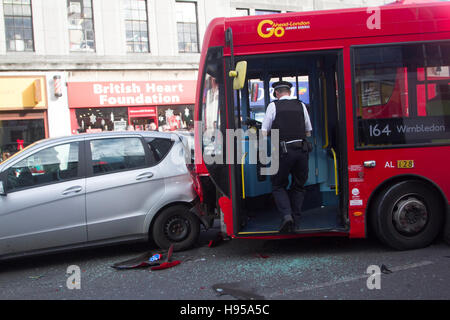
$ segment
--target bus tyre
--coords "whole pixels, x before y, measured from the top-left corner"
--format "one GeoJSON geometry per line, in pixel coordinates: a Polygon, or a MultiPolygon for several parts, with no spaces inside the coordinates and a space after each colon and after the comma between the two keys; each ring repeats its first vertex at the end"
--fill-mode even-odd
{"type": "Polygon", "coordinates": [[[193,246],[196,242],[198,238],[200,230],[200,220],[191,212],[189,207],[181,205],[177,205],[165,209],[158,215],[153,226],[152,232],[154,241],[159,248],[168,249],[173,244],[174,251],[179,251],[187,249],[193,246]]]}
{"type": "Polygon", "coordinates": [[[391,247],[395,249],[402,250],[421,248],[430,245],[438,235],[443,222],[443,209],[441,199],[435,190],[428,185],[420,181],[403,181],[388,188],[388,190],[377,197],[372,208],[371,217],[371,224],[379,240],[391,247]]]}

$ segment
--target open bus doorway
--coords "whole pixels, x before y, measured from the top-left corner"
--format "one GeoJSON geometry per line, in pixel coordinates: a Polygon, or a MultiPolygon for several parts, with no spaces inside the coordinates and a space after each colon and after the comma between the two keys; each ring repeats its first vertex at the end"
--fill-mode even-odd
{"type": "MultiPolygon", "coordinates": [[[[341,79],[339,75],[341,56],[338,50],[317,53],[285,54],[257,56],[250,56],[243,58],[248,63],[246,84],[239,94],[235,91],[235,126],[244,130],[260,130],[267,106],[273,100],[272,83],[281,80],[293,83],[291,95],[306,104],[313,128],[312,137],[307,139],[313,144],[313,149],[309,156],[309,168],[308,179],[305,185],[306,192],[300,219],[295,222],[295,233],[304,233],[328,231],[342,231],[347,229],[347,211],[344,205],[343,197],[346,189],[342,182],[345,168],[345,129],[343,113],[339,106],[343,104],[341,79]]],[[[242,142],[243,157],[235,169],[237,188],[236,200],[238,209],[234,214],[235,221],[239,221],[237,235],[241,236],[259,234],[277,234],[281,221],[281,217],[276,208],[272,194],[271,176],[261,174],[263,166],[258,156],[256,164],[252,162],[249,156],[251,140],[246,136],[242,142]]]]}

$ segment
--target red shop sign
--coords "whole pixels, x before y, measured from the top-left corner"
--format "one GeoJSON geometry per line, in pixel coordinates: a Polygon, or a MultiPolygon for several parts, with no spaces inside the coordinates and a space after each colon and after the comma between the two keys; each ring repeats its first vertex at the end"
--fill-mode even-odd
{"type": "Polygon", "coordinates": [[[128,110],[129,116],[130,118],[143,117],[155,117],[157,116],[156,107],[130,107],[128,110]]]}
{"type": "Polygon", "coordinates": [[[69,107],[73,108],[96,107],[136,106],[149,106],[187,104],[194,104],[195,96],[196,80],[181,80],[179,81],[134,81],[112,82],[71,82],[67,83],[68,93],[69,107]]]}

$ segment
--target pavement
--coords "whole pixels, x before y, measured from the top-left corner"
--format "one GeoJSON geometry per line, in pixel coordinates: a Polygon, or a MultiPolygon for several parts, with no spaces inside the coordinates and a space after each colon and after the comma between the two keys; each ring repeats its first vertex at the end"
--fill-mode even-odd
{"type": "Polygon", "coordinates": [[[235,239],[221,242],[215,247],[208,247],[209,241],[215,238],[219,230],[215,228],[202,232],[198,244],[193,249],[174,253],[173,260],[180,260],[181,264],[169,269],[153,271],[149,268],[128,270],[117,270],[111,267],[115,263],[136,257],[149,251],[157,253],[159,249],[146,243],[121,245],[6,261],[0,262],[0,300],[24,299],[29,300],[142,300],[186,300],[209,301],[244,300],[301,300],[305,299],[324,300],[421,300],[425,299],[450,300],[450,247],[439,239],[429,247],[410,251],[395,251],[371,239],[323,238],[309,238],[282,240],[251,240],[235,239]],[[80,272],[80,289],[68,289],[68,283],[75,273],[69,266],[76,266],[80,272]],[[370,266],[376,270],[367,272],[370,266]]]}

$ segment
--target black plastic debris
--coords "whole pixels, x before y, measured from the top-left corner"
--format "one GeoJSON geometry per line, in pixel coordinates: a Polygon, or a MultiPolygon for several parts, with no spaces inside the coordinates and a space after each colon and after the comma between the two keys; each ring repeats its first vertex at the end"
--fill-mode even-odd
{"type": "Polygon", "coordinates": [[[216,284],[212,286],[213,290],[219,295],[217,296],[227,295],[231,296],[239,300],[264,300],[264,297],[255,293],[254,293],[238,287],[242,284],[238,283],[224,283],[220,284],[216,284]]]}
{"type": "Polygon", "coordinates": [[[381,266],[381,272],[384,274],[389,274],[393,272],[387,268],[383,263],[381,266]]]}
{"type": "Polygon", "coordinates": [[[171,261],[172,256],[173,252],[173,244],[167,252],[163,251],[159,253],[148,252],[137,257],[121,262],[114,264],[112,267],[116,269],[121,270],[140,268],[146,268],[151,267],[152,270],[157,270],[166,269],[177,265],[181,263],[181,261],[171,261]],[[163,261],[164,255],[166,256],[164,263],[163,261]]]}
{"type": "MultiPolygon", "coordinates": [[[[151,258],[156,256],[156,254],[154,253],[149,252],[136,257],[122,262],[116,263],[112,266],[113,268],[118,269],[126,269],[145,268],[159,265],[161,262],[155,259],[152,260],[151,258]]],[[[161,256],[162,258],[162,253],[161,256]]]]}
{"type": "Polygon", "coordinates": [[[212,248],[217,246],[221,244],[225,241],[228,241],[232,239],[226,235],[225,236],[222,232],[218,232],[215,237],[215,239],[209,241],[208,246],[208,247],[212,248]]]}

